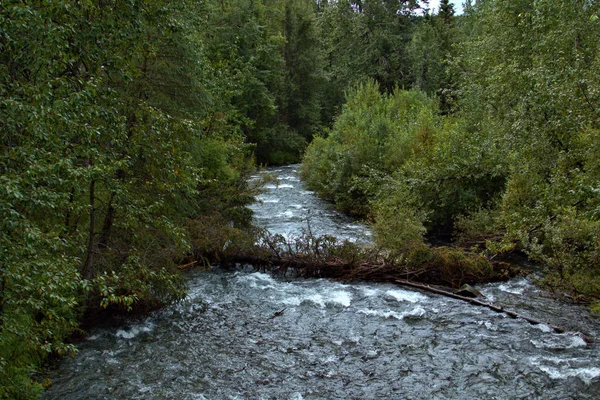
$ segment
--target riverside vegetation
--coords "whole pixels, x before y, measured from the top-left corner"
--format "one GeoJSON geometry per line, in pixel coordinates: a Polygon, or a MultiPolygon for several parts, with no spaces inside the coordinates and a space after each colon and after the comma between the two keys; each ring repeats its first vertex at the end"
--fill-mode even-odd
{"type": "MultiPolygon", "coordinates": [[[[185,285],[178,267],[195,260],[207,264],[255,250],[256,232],[248,206],[257,190],[246,181],[255,164],[281,164],[303,160],[302,174],[308,185],[341,209],[372,221],[378,246],[389,265],[419,271],[423,265],[448,267],[448,276],[487,272],[497,254],[520,250],[545,268],[544,285],[600,306],[600,54],[600,4],[589,0],[466,0],[464,15],[456,16],[448,0],[433,14],[416,1],[209,0],[29,1],[8,0],[0,3],[0,280],[0,398],[34,399],[43,386],[34,373],[50,355],[76,352],[68,340],[83,319],[102,311],[106,315],[147,310],[183,298],[185,285]],[[432,247],[426,243],[436,238],[453,239],[456,247],[432,247]]],[[[331,243],[326,246],[336,268],[350,263],[356,254],[369,251],[331,243]]],[[[307,237],[305,242],[317,251],[326,239],[307,237]]],[[[358,277],[373,273],[373,269],[352,269],[358,277]]]]}

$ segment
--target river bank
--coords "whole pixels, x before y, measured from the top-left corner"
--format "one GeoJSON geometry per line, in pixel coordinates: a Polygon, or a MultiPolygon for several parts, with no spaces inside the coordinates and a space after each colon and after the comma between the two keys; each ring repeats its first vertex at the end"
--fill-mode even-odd
{"type": "MultiPolygon", "coordinates": [[[[600,358],[596,345],[588,345],[574,334],[555,334],[545,325],[534,326],[460,301],[384,283],[342,283],[324,279],[295,279],[258,272],[251,269],[230,271],[215,268],[205,271],[189,271],[188,296],[184,302],[152,313],[147,318],[118,327],[94,330],[79,346],[81,352],[73,359],[65,359],[49,376],[54,384],[43,395],[43,399],[74,399],[93,398],[116,399],[232,399],[276,398],[281,399],[437,398],[450,399],[470,397],[487,398],[594,399],[600,389],[600,358]]],[[[306,225],[306,213],[310,214],[313,233],[369,239],[368,228],[337,214],[303,188],[291,166],[273,170],[281,175],[280,185],[267,188],[254,208],[257,221],[287,237],[297,236],[306,225]]],[[[476,286],[488,300],[552,324],[598,336],[600,331],[597,320],[581,305],[559,302],[538,289],[526,278],[476,286]]]]}

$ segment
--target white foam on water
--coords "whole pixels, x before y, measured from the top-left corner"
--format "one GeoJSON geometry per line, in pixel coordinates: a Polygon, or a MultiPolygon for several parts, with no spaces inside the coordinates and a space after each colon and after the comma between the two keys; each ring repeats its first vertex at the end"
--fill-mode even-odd
{"type": "Polygon", "coordinates": [[[550,344],[543,340],[531,339],[530,338],[530,343],[532,343],[535,347],[539,349],[552,348],[556,349],[564,347],[562,346],[557,345],[554,343],[550,344]]]}
{"type": "Polygon", "coordinates": [[[377,296],[380,292],[381,291],[377,289],[367,288],[362,287],[360,288],[364,295],[368,297],[373,297],[377,296]]]}
{"type": "Polygon", "coordinates": [[[374,358],[378,356],[379,355],[378,351],[374,350],[368,350],[366,353],[366,357],[370,358],[374,358]]]}
{"type": "Polygon", "coordinates": [[[339,360],[336,356],[332,355],[331,355],[322,360],[322,362],[323,364],[334,363],[338,362],[339,360]]]}
{"type": "Polygon", "coordinates": [[[576,377],[582,380],[584,383],[589,385],[591,382],[600,378],[600,367],[576,367],[571,365],[582,361],[575,358],[569,359],[563,359],[556,357],[532,357],[530,360],[531,364],[537,367],[552,379],[559,380],[563,380],[572,377],[576,377]]]}
{"type": "Polygon", "coordinates": [[[120,329],[115,333],[115,336],[125,339],[131,339],[142,333],[151,332],[154,328],[154,324],[150,321],[148,321],[143,325],[134,326],[128,331],[120,329]]]}
{"type": "Polygon", "coordinates": [[[418,306],[413,309],[407,312],[404,312],[403,314],[405,318],[408,317],[421,317],[425,315],[426,314],[426,310],[422,307],[420,306],[418,306]]]}
{"type": "MultiPolygon", "coordinates": [[[[569,349],[579,347],[583,347],[587,345],[585,341],[580,336],[570,333],[565,334],[553,335],[544,337],[540,340],[534,339],[530,339],[530,342],[536,347],[542,349],[569,349]]],[[[548,327],[549,330],[543,332],[553,332],[553,330],[548,327]]]]}
{"type": "Polygon", "coordinates": [[[522,287],[515,287],[514,285],[510,285],[505,283],[503,283],[498,286],[499,291],[500,290],[508,293],[515,294],[519,294],[519,295],[524,293],[524,288],[522,287]]]}
{"type": "Polygon", "coordinates": [[[577,335],[573,335],[571,338],[571,345],[568,347],[572,348],[577,347],[582,347],[587,346],[587,344],[583,338],[577,335]]]}
{"type": "Polygon", "coordinates": [[[279,213],[275,216],[278,218],[292,218],[294,215],[293,211],[289,210],[286,210],[286,211],[279,213]]]}
{"type": "Polygon", "coordinates": [[[481,291],[481,292],[484,296],[489,302],[490,303],[494,303],[496,299],[496,297],[492,294],[486,291],[481,291]]]}
{"type": "Polygon", "coordinates": [[[415,292],[408,291],[400,289],[387,290],[386,295],[392,297],[398,301],[405,301],[415,303],[429,299],[428,297],[419,293],[415,292]]]}
{"type": "Polygon", "coordinates": [[[304,400],[304,399],[301,393],[297,392],[294,392],[289,398],[289,400],[304,400]]]}
{"type": "Polygon", "coordinates": [[[274,278],[269,274],[261,272],[256,272],[249,274],[253,278],[259,280],[266,281],[272,283],[276,282],[274,278]]]}
{"type": "Polygon", "coordinates": [[[345,228],[352,229],[359,229],[363,228],[362,226],[355,224],[347,224],[346,223],[345,228]]]}
{"type": "Polygon", "coordinates": [[[328,302],[341,305],[345,307],[349,307],[351,303],[352,297],[350,293],[346,291],[337,290],[332,292],[328,300],[328,302]]]}
{"type": "Polygon", "coordinates": [[[553,379],[565,379],[571,377],[576,377],[580,379],[585,383],[589,385],[592,381],[599,377],[600,377],[600,368],[595,367],[585,368],[561,369],[553,367],[545,366],[539,366],[540,369],[553,379]]]}
{"type": "Polygon", "coordinates": [[[305,297],[300,301],[302,302],[306,302],[313,303],[321,307],[325,307],[325,301],[322,295],[318,294],[313,294],[315,295],[309,295],[305,297]]]}
{"type": "Polygon", "coordinates": [[[389,310],[387,311],[375,310],[369,309],[365,309],[367,310],[359,310],[358,313],[359,313],[371,316],[381,317],[385,319],[395,318],[396,319],[401,320],[403,319],[403,315],[394,311],[389,310]]]}
{"type": "Polygon", "coordinates": [[[324,308],[329,305],[348,307],[350,306],[352,300],[352,296],[350,292],[343,290],[330,290],[320,293],[313,289],[312,290],[308,290],[304,293],[293,296],[288,296],[282,300],[282,303],[293,306],[298,306],[304,303],[313,304],[319,306],[320,308],[324,308]]]}
{"type": "Polygon", "coordinates": [[[385,311],[379,310],[368,309],[360,310],[358,312],[366,315],[380,317],[386,319],[394,318],[395,319],[402,320],[407,317],[421,317],[427,313],[422,307],[418,306],[411,310],[400,313],[390,310],[385,311]]]}
{"type": "Polygon", "coordinates": [[[497,331],[498,329],[499,328],[490,322],[489,321],[485,321],[484,324],[487,329],[491,331],[497,331]]]}
{"type": "Polygon", "coordinates": [[[322,295],[320,294],[316,294],[308,296],[304,299],[313,302],[319,306],[324,307],[328,304],[335,305],[340,305],[344,307],[350,306],[352,297],[349,292],[343,291],[334,290],[326,293],[322,295]]]}
{"type": "Polygon", "coordinates": [[[280,201],[280,199],[276,198],[260,196],[256,196],[257,200],[264,203],[268,203],[272,204],[279,203],[280,201]]]}
{"type": "Polygon", "coordinates": [[[297,296],[289,296],[291,297],[286,297],[286,298],[282,300],[282,303],[287,305],[294,306],[298,306],[302,303],[303,299],[297,296]]]}
{"type": "Polygon", "coordinates": [[[236,280],[241,283],[247,283],[251,288],[268,289],[276,289],[278,282],[276,281],[268,274],[260,272],[253,272],[255,273],[248,274],[240,273],[236,274],[236,280]]]}
{"type": "Polygon", "coordinates": [[[293,188],[294,186],[290,184],[281,184],[277,186],[279,187],[278,188],[282,189],[293,188]]]}
{"type": "Polygon", "coordinates": [[[547,325],[545,324],[536,324],[538,325],[533,325],[534,328],[543,331],[541,332],[545,332],[549,333],[553,332],[553,329],[547,325]]]}

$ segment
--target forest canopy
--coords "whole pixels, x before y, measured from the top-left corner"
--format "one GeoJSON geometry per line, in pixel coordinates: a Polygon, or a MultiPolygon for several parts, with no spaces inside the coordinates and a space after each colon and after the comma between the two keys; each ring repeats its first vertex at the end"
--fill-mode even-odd
{"type": "Polygon", "coordinates": [[[303,162],[302,175],[311,188],[343,210],[372,221],[379,244],[402,256],[440,237],[488,256],[518,250],[545,267],[547,286],[598,303],[600,299],[600,37],[599,3],[591,0],[467,0],[459,17],[448,0],[441,0],[439,12],[432,14],[424,1],[205,0],[7,1],[0,3],[0,280],[0,398],[34,399],[43,386],[31,377],[49,355],[76,352],[68,339],[91,314],[148,310],[183,298],[185,283],[177,267],[196,260],[211,264],[225,251],[254,241],[251,213],[247,207],[256,192],[246,179],[256,165],[303,162]]]}

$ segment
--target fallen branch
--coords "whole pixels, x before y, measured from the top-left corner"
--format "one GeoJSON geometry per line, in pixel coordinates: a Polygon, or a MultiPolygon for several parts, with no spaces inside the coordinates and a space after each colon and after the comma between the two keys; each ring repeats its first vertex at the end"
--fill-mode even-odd
{"type": "MultiPolygon", "coordinates": [[[[481,301],[474,298],[467,297],[419,283],[411,281],[397,279],[393,281],[400,285],[416,288],[433,293],[457,299],[476,305],[488,308],[496,312],[505,314],[516,319],[522,319],[533,325],[545,325],[549,327],[556,333],[564,333],[568,331],[563,328],[545,323],[542,321],[522,315],[512,311],[506,310],[502,307],[481,301]]],[[[578,332],[571,332],[582,338],[587,344],[596,343],[600,343],[600,339],[578,332]]]]}
{"type": "Polygon", "coordinates": [[[177,268],[181,270],[188,268],[195,265],[198,262],[196,261],[192,261],[192,262],[181,265],[180,264],[177,268]]]}

